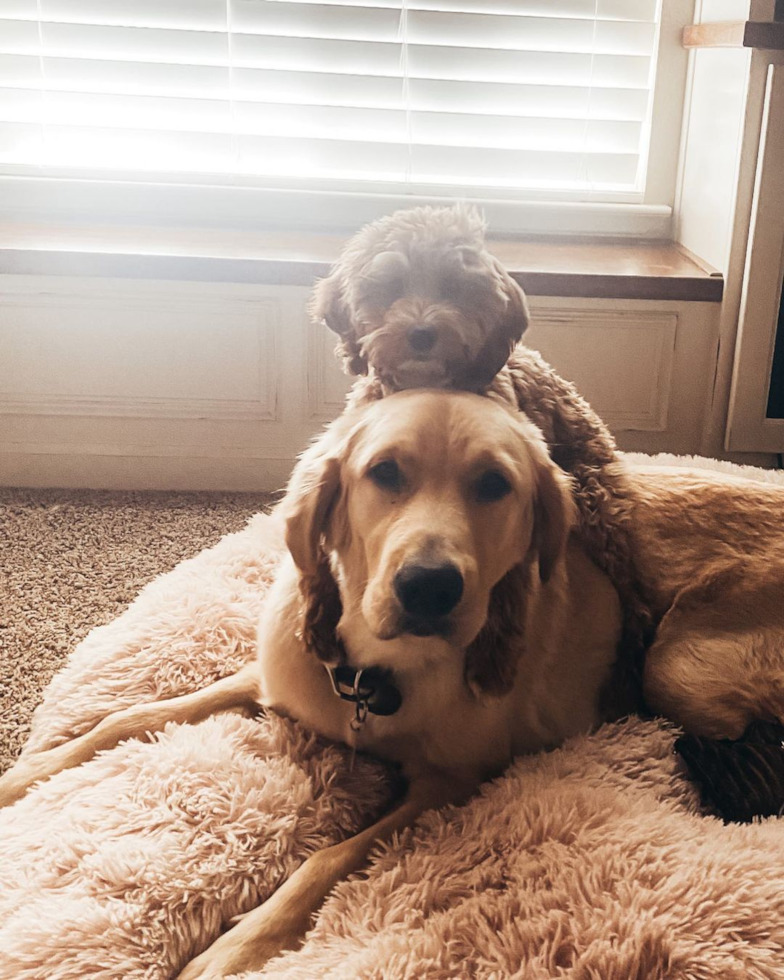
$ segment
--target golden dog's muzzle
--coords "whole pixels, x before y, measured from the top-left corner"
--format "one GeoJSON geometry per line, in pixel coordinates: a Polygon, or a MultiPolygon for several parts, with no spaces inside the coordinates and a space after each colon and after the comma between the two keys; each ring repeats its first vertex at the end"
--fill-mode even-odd
{"type": "Polygon", "coordinates": [[[446,635],[449,631],[449,615],[456,607],[462,598],[464,587],[463,575],[453,562],[432,562],[420,561],[405,564],[398,570],[393,581],[394,593],[403,610],[402,631],[417,636],[446,635]]]}

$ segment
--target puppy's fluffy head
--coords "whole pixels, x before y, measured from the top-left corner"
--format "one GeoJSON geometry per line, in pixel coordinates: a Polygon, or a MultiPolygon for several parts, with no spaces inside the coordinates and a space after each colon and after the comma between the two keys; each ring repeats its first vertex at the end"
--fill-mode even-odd
{"type": "Polygon", "coordinates": [[[479,390],[492,380],[527,327],[528,317],[524,292],[484,246],[485,221],[475,208],[459,205],[446,208],[421,207],[394,213],[364,227],[346,246],[328,277],[318,283],[309,309],[313,319],[335,331],[341,337],[338,349],[350,374],[373,372],[392,390],[420,387],[446,387],[479,390]]]}

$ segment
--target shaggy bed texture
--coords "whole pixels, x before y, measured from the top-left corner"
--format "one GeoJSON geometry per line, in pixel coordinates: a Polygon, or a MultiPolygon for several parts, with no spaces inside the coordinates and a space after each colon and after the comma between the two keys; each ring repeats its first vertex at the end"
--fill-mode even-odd
{"type": "MultiPolygon", "coordinates": [[[[784,821],[775,818],[745,826],[727,826],[703,813],[672,752],[673,729],[663,723],[632,720],[571,741],[558,751],[521,759],[465,806],[425,815],[415,827],[376,851],[366,872],[338,886],[302,946],[273,960],[256,978],[517,978],[737,980],[784,978],[784,821]]],[[[164,980],[215,938],[231,919],[268,895],[311,852],[354,831],[382,809],[391,794],[387,770],[365,758],[349,773],[345,749],[321,743],[295,724],[272,716],[249,719],[229,713],[193,726],[171,726],[151,743],[130,741],[46,782],[0,815],[0,979],[57,980],[84,978],[164,980]]],[[[150,583],[125,613],[88,634],[46,690],[26,751],[57,744],[122,705],[183,693],[234,670],[253,654],[255,620],[278,559],[268,517],[256,516],[248,526],[150,583]]],[[[784,483],[782,474],[753,470],[743,475],[784,483]]]]}

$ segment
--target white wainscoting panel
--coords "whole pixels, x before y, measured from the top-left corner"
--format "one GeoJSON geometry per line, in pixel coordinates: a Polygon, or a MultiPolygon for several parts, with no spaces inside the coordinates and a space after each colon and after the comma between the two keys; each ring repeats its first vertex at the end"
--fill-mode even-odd
{"type": "Polygon", "coordinates": [[[310,418],[320,421],[328,421],[336,417],[341,411],[353,379],[342,370],[342,361],[336,354],[337,335],[328,329],[322,329],[310,323],[308,331],[308,401],[310,418]]]}
{"type": "Polygon", "coordinates": [[[252,420],[275,420],[277,392],[277,349],[281,300],[272,297],[247,300],[203,293],[201,286],[189,291],[160,290],[152,283],[128,290],[100,282],[80,293],[67,279],[51,290],[34,295],[10,289],[0,296],[0,365],[0,412],[18,414],[252,420]]]}
{"type": "Polygon", "coordinates": [[[545,359],[574,384],[613,431],[633,430],[666,431],[678,316],[675,312],[649,312],[624,310],[534,309],[533,323],[526,335],[525,342],[540,351],[545,359]]]}
{"type": "Polygon", "coordinates": [[[718,347],[719,304],[671,301],[613,300],[537,297],[531,301],[532,324],[523,340],[540,351],[562,376],[573,382],[617,436],[618,445],[627,451],[686,453],[696,453],[711,400],[718,347]]]}
{"type": "Polygon", "coordinates": [[[285,483],[295,454],[314,431],[306,409],[307,372],[305,303],[308,289],[237,284],[4,275],[0,280],[0,485],[208,489],[277,489],[285,483]]]}

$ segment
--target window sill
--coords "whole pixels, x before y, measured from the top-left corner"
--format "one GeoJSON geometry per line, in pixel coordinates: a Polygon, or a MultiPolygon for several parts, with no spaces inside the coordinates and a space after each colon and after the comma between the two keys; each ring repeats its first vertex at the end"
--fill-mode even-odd
{"type": "MultiPolygon", "coordinates": [[[[345,240],[344,236],[179,227],[6,224],[0,225],[0,274],[180,280],[307,286],[327,272],[345,240]]],[[[490,248],[530,295],[568,297],[721,302],[724,278],[673,242],[516,240],[490,239],[490,248]]]]}

